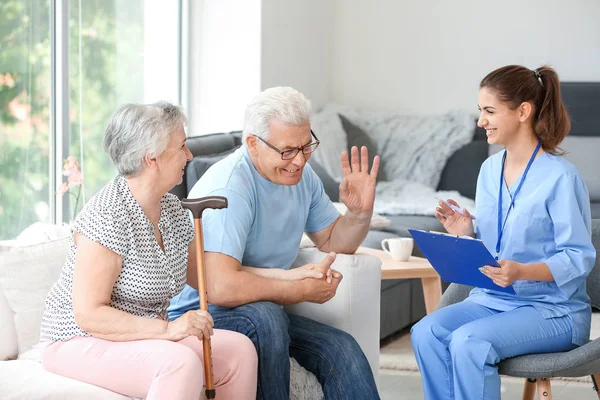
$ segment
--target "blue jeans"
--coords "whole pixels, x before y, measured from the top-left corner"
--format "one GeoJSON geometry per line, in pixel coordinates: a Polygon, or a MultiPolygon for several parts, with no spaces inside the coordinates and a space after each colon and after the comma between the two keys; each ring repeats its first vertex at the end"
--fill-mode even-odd
{"type": "Polygon", "coordinates": [[[258,373],[257,399],[266,400],[290,400],[290,356],[295,358],[301,366],[313,373],[321,384],[326,399],[358,399],[363,400],[380,399],[369,363],[355,339],[348,333],[301,316],[288,314],[278,305],[268,302],[256,302],[233,308],[210,306],[210,311],[215,323],[215,328],[236,331],[250,337],[256,348],[259,362],[258,373]]]}
{"type": "Polygon", "coordinates": [[[467,300],[444,308],[426,316],[411,329],[411,340],[419,368],[421,372],[425,398],[433,400],[444,399],[484,399],[489,400],[500,399],[500,379],[496,364],[504,359],[525,354],[567,351],[577,347],[572,342],[572,322],[569,316],[546,319],[531,305],[504,312],[492,309],[467,300]]]}

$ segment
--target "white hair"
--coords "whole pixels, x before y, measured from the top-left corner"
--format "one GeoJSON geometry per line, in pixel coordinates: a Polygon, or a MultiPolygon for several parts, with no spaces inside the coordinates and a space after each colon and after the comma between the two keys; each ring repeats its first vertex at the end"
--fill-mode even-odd
{"type": "Polygon", "coordinates": [[[126,104],[119,107],[113,112],[105,128],[104,149],[121,175],[129,177],[138,175],[142,168],[144,159],[147,154],[153,157],[157,157],[165,151],[169,142],[170,134],[187,124],[187,118],[179,107],[165,101],[161,101],[153,104],[126,104]]]}
{"type": "Polygon", "coordinates": [[[274,87],[265,90],[257,95],[246,108],[245,115],[243,133],[244,144],[247,136],[252,135],[260,137],[265,140],[269,138],[269,124],[271,120],[275,119],[284,124],[296,126],[301,125],[309,121],[311,110],[311,105],[309,100],[300,92],[290,87],[274,87]]]}

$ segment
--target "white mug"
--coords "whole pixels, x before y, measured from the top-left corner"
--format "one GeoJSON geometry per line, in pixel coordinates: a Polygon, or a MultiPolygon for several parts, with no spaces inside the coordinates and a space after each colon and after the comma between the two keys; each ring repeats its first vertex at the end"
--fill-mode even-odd
{"type": "Polygon", "coordinates": [[[392,258],[398,261],[408,261],[411,255],[413,250],[414,242],[413,238],[390,238],[382,240],[381,245],[382,249],[386,252],[390,254],[392,258]]]}

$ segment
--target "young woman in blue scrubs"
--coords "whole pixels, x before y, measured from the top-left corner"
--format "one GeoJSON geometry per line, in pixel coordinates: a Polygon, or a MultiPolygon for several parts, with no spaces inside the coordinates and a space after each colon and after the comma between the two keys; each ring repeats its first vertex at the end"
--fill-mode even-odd
{"type": "Polygon", "coordinates": [[[488,143],[502,145],[507,149],[488,158],[482,166],[478,178],[476,196],[476,221],[472,220],[468,211],[456,212],[440,201],[436,215],[450,234],[469,235],[482,240],[491,253],[497,256],[500,268],[488,266],[481,269],[482,273],[501,287],[512,285],[517,295],[480,288],[473,289],[466,300],[439,310],[425,317],[412,328],[411,340],[421,373],[426,399],[500,399],[500,379],[496,364],[503,359],[524,354],[568,351],[586,342],[590,332],[591,311],[585,281],[594,264],[596,253],[591,241],[591,223],[589,194],[578,170],[561,156],[559,145],[570,130],[570,120],[561,101],[559,80],[555,70],[546,66],[533,70],[520,66],[506,66],[491,72],[481,81],[478,99],[480,114],[478,125],[486,130],[488,143]]]}

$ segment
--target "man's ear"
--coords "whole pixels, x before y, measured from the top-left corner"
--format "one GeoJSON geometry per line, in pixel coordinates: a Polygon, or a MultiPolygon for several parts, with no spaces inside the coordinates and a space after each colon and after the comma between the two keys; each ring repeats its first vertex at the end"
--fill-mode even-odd
{"type": "Polygon", "coordinates": [[[246,136],[245,140],[249,153],[256,156],[258,149],[259,144],[258,141],[255,136],[249,135],[247,136],[246,136]]]}
{"type": "Polygon", "coordinates": [[[519,120],[520,122],[524,122],[528,120],[532,115],[533,107],[531,103],[527,102],[523,102],[519,107],[519,120]]]}

